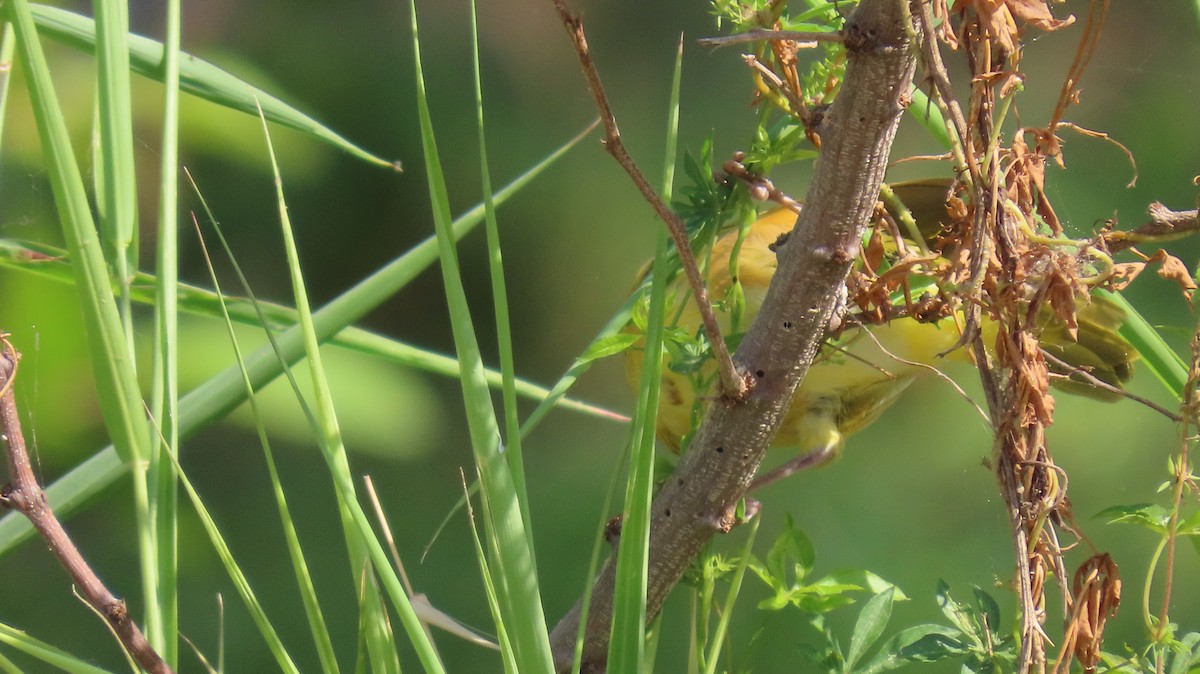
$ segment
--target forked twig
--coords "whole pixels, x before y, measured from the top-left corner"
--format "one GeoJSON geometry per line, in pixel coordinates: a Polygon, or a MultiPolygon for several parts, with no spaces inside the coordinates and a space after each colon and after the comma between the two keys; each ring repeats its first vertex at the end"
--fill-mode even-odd
{"type": "Polygon", "coordinates": [[[624,146],[615,118],[594,63],[591,59],[582,20],[571,12],[563,0],[552,0],[572,42],[605,129],[604,147],[627,173],[637,188],[667,226],[678,253],[681,265],[690,286],[710,342],[719,373],[723,394],[738,401],[745,398],[754,380],[739,373],[733,363],[708,297],[708,293],[697,264],[682,219],[665,204],[636,164],[624,146]]]}
{"type": "Polygon", "coordinates": [[[11,481],[0,490],[0,506],[21,512],[39,533],[50,550],[69,574],[78,594],[100,615],[128,653],[143,670],[151,674],[168,674],[174,672],[152,647],[129,614],[126,604],[109,591],[89,565],[54,514],[34,474],[19,421],[13,388],[19,355],[4,334],[0,334],[0,438],[3,442],[11,481]]]}

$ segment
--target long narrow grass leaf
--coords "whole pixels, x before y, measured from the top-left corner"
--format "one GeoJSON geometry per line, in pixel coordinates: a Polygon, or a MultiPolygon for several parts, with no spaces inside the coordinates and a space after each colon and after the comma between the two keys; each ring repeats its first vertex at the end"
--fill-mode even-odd
{"type": "MultiPolygon", "coordinates": [[[[650,549],[650,512],[654,486],[654,451],[661,386],[663,339],[666,317],[669,236],[664,225],[657,232],[648,318],[644,341],[645,350],[632,436],[633,448],[626,488],[620,543],[617,550],[611,634],[608,653],[608,671],[632,674],[642,671],[645,654],[647,612],[646,603],[648,564],[650,549]]],[[[667,133],[668,142],[665,155],[663,200],[670,203],[678,124],[683,44],[681,38],[675,64],[667,133]]]]}
{"type": "Polygon", "coordinates": [[[523,672],[552,672],[553,667],[548,636],[532,552],[532,532],[525,528],[516,487],[509,463],[503,455],[498,426],[459,270],[449,211],[449,202],[426,95],[415,3],[409,2],[417,89],[417,102],[426,170],[443,278],[457,355],[463,364],[462,389],[472,447],[480,477],[486,536],[491,547],[493,579],[504,615],[504,627],[509,633],[516,659],[523,672]]]}
{"type": "MultiPolygon", "coordinates": [[[[306,358],[316,405],[316,427],[317,439],[333,479],[338,485],[336,492],[351,570],[365,580],[361,583],[360,610],[366,630],[366,644],[374,671],[384,674],[399,674],[400,669],[394,636],[368,560],[367,541],[375,539],[370,528],[358,529],[352,511],[358,504],[349,464],[320,350],[320,342],[314,329],[306,286],[300,267],[299,255],[283,191],[283,185],[267,122],[259,110],[273,176],[280,221],[280,229],[303,340],[306,358]]],[[[397,609],[421,660],[428,670],[440,660],[409,602],[405,593],[397,609]]]]}
{"type": "MultiPolygon", "coordinates": [[[[0,19],[0,140],[2,140],[6,117],[9,87],[12,77],[14,45],[15,39],[12,24],[6,20],[0,19]]],[[[0,148],[4,147],[0,141],[0,148]]]]}
{"type": "MultiPolygon", "coordinates": [[[[214,65],[189,54],[181,53],[179,70],[181,89],[188,93],[223,106],[256,116],[256,99],[260,104],[268,120],[296,130],[321,140],[355,157],[378,166],[399,169],[399,162],[386,160],[354,144],[316,120],[268,93],[251,86],[236,76],[214,65]]],[[[96,49],[96,26],[92,19],[72,12],[44,5],[32,5],[33,15],[39,28],[50,38],[87,53],[94,53],[96,49]]],[[[163,43],[131,33],[128,37],[130,65],[132,71],[149,78],[162,81],[163,43]]]]}
{"type": "Polygon", "coordinates": [[[149,436],[141,399],[107,274],[79,167],[73,154],[63,115],[53,89],[49,71],[25,0],[14,0],[10,5],[19,51],[26,70],[26,80],[44,152],[56,206],[73,263],[101,406],[105,422],[116,448],[126,462],[141,460],[149,436]]]}
{"type": "Polygon", "coordinates": [[[472,52],[474,75],[474,87],[481,173],[481,184],[484,197],[485,219],[496,331],[502,381],[502,394],[506,447],[505,454],[511,470],[518,501],[526,531],[532,531],[524,473],[521,426],[517,401],[515,368],[505,275],[494,202],[491,197],[492,189],[486,141],[483,96],[481,83],[478,20],[476,2],[472,0],[470,7],[472,34],[472,52]]]}
{"type": "MultiPolygon", "coordinates": [[[[285,330],[297,324],[297,314],[293,308],[259,299],[252,301],[244,297],[219,296],[210,289],[178,282],[178,310],[196,316],[221,318],[223,303],[233,322],[257,327],[265,324],[276,330],[285,330]]],[[[327,340],[328,344],[382,359],[388,362],[442,376],[457,378],[461,372],[457,359],[357,327],[346,327],[327,340]]],[[[50,246],[0,239],[0,267],[16,270],[60,283],[74,283],[74,277],[64,251],[50,246]]],[[[554,407],[623,423],[628,421],[627,417],[617,412],[566,396],[556,396],[554,407]]],[[[134,302],[155,305],[157,276],[141,271],[135,278],[131,295],[134,302]]],[[[539,402],[551,397],[551,390],[520,377],[513,382],[517,395],[539,402]]],[[[502,388],[503,379],[500,371],[488,368],[486,374],[489,385],[498,390],[502,388]]]]}
{"type": "MultiPolygon", "coordinates": [[[[178,491],[173,466],[167,454],[176,454],[179,446],[178,419],[178,139],[179,114],[178,61],[180,35],[180,0],[167,0],[163,71],[163,130],[160,157],[159,207],[156,251],[154,354],[150,403],[152,418],[156,420],[158,432],[152,442],[149,460],[149,491],[153,504],[158,583],[154,594],[160,621],[148,624],[148,638],[169,665],[178,667],[178,606],[177,521],[178,491]]],[[[131,287],[128,281],[122,288],[125,297],[131,299],[131,287]]]]}
{"type": "Polygon", "coordinates": [[[1184,361],[1166,342],[1154,327],[1126,300],[1122,294],[1105,291],[1097,291],[1121,308],[1125,314],[1119,333],[1134,346],[1151,372],[1175,399],[1181,399],[1187,378],[1187,367],[1184,361]]]}
{"type": "Polygon", "coordinates": [[[762,517],[756,517],[753,521],[747,540],[742,550],[742,554],[731,581],[724,608],[722,612],[715,631],[710,642],[710,646],[706,660],[706,674],[715,674],[720,650],[724,643],[727,636],[735,604],[739,595],[752,554],[753,545],[762,517]]]}
{"type": "Polygon", "coordinates": [[[108,671],[82,661],[66,652],[31,636],[24,632],[0,622],[0,641],[45,663],[72,674],[109,674],[108,671]]]}
{"type": "Polygon", "coordinates": [[[520,674],[520,668],[514,658],[515,654],[504,625],[503,612],[501,608],[483,546],[479,534],[474,511],[470,504],[470,490],[465,483],[464,477],[463,491],[474,549],[479,567],[490,612],[497,627],[497,643],[500,650],[505,671],[514,674],[520,674]]]}
{"type": "Polygon", "coordinates": [[[233,556],[232,552],[202,500],[187,477],[176,462],[177,476],[214,549],[226,570],[238,594],[267,645],[281,671],[299,674],[299,670],[287,650],[256,596],[251,585],[233,556]]]}
{"type": "Polygon", "coordinates": [[[113,278],[122,292],[118,294],[131,352],[132,348],[132,318],[127,294],[124,290],[137,267],[136,212],[136,176],[134,167],[132,113],[128,46],[128,12],[126,3],[121,0],[99,0],[94,3],[96,38],[97,92],[96,176],[99,231],[113,278]]]}
{"type": "MultiPolygon", "coordinates": [[[[319,339],[325,341],[381,304],[437,259],[437,243],[430,238],[376,272],[313,314],[313,324],[319,339]]],[[[235,365],[226,369],[183,397],[179,407],[180,439],[184,441],[209,424],[226,415],[246,400],[239,368],[235,365]]],[[[49,500],[60,517],[65,517],[125,474],[126,468],[113,447],[108,447],[74,468],[46,489],[49,500]]],[[[303,341],[298,327],[292,327],[279,336],[279,345],[285,360],[281,363],[270,346],[261,347],[247,358],[247,368],[256,390],[277,378],[285,365],[296,362],[303,354],[303,341]]],[[[593,124],[496,194],[496,202],[500,204],[546,169],[595,128],[593,124]]],[[[0,519],[0,554],[5,554],[34,532],[27,520],[13,512],[0,519]]],[[[459,239],[482,220],[482,206],[477,206],[456,220],[453,227],[455,237],[459,239]]]]}
{"type": "MultiPolygon", "coordinates": [[[[277,470],[274,458],[245,364],[232,321],[222,301],[226,328],[237,362],[242,373],[247,399],[256,422],[256,429],[263,452],[286,541],[289,555],[309,626],[324,674],[337,674],[339,670],[331,638],[317,597],[308,566],[277,470]]],[[[222,297],[219,284],[205,247],[205,258],[211,279],[218,297],[222,297]]],[[[204,247],[203,238],[200,245],[204,247]]]]}

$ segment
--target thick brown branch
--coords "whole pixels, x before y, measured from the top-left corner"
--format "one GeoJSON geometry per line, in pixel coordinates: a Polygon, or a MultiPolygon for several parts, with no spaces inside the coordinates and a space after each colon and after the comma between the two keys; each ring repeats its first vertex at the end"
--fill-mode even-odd
{"type": "MultiPolygon", "coordinates": [[[[757,383],[744,401],[720,400],[712,404],[679,466],[653,503],[647,601],[648,616],[656,615],[669,591],[715,532],[731,528],[735,506],[747,490],[780,421],[839,308],[838,298],[859,248],[864,225],[873,210],[900,115],[907,103],[914,60],[910,47],[908,0],[864,0],[847,23],[845,41],[850,55],[844,84],[821,131],[822,149],[804,207],[792,236],[779,249],[778,268],[762,307],[733,358],[740,369],[753,375],[757,383]]],[[[611,557],[596,581],[583,644],[583,671],[602,671],[607,649],[613,598],[613,566],[611,557]]],[[[551,638],[558,668],[567,669],[571,663],[581,608],[578,603],[556,627],[551,638]]]]}
{"type": "Polygon", "coordinates": [[[32,469],[19,421],[12,384],[15,378],[19,357],[16,351],[4,336],[0,335],[0,437],[5,447],[11,482],[0,489],[0,505],[19,511],[29,520],[70,576],[77,591],[107,623],[127,651],[144,671],[154,674],[167,674],[173,671],[153,649],[132,619],[124,602],[110,592],[86,562],[53,513],[32,469]]]}
{"type": "Polygon", "coordinates": [[[683,221],[663,201],[640,170],[624,146],[616,121],[588,48],[582,20],[570,12],[563,0],[552,0],[575,48],[606,133],[604,144],[606,149],[627,173],[637,188],[667,226],[705,327],[719,371],[723,396],[741,400],[754,381],[739,374],[734,366],[708,298],[708,293],[692,251],[683,221]]]}

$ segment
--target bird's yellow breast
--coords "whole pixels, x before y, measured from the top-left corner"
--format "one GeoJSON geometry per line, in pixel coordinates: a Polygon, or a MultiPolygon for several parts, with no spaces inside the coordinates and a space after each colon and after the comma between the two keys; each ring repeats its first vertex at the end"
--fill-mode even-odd
{"type": "MultiPolygon", "coordinates": [[[[822,451],[836,455],[845,436],[873,421],[905,388],[920,367],[909,363],[933,363],[938,355],[951,349],[960,337],[951,318],[937,323],[922,323],[905,318],[886,325],[851,329],[825,346],[809,370],[776,434],[772,447],[789,447],[801,454],[822,451]]],[[[725,335],[735,337],[745,332],[761,306],[777,266],[774,244],[795,225],[796,214],[781,208],[766,214],[752,225],[739,242],[735,231],[716,240],[709,259],[707,281],[710,295],[717,303],[716,314],[725,335]],[[731,316],[720,301],[729,291],[735,277],[741,283],[744,310],[739,325],[731,325],[731,316]]],[[[658,437],[678,452],[685,437],[693,428],[704,405],[696,405],[696,390],[709,395],[715,382],[715,366],[709,361],[698,373],[682,374],[670,368],[664,368],[658,420],[658,437]]],[[[674,285],[676,325],[693,332],[701,324],[699,313],[685,285],[680,281],[674,285]]],[[[627,377],[635,387],[641,371],[642,353],[634,349],[627,360],[627,377]]]]}

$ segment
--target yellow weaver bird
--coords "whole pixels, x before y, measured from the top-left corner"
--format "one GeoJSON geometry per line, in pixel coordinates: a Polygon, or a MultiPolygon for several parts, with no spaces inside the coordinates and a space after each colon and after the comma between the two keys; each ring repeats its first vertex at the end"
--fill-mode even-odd
{"type": "MultiPolygon", "coordinates": [[[[805,469],[824,465],[838,457],[847,437],[870,424],[895,402],[917,375],[928,372],[960,339],[957,315],[929,323],[903,317],[882,325],[853,327],[824,345],[800,385],[772,443],[772,448],[786,448],[795,458],[755,481],[755,488],[805,469]]],[[[737,250],[736,273],[744,297],[739,324],[733,327],[727,301],[732,283],[730,261],[739,237],[736,230],[717,239],[709,255],[707,284],[723,334],[736,340],[745,332],[761,306],[776,267],[775,243],[793,228],[798,215],[782,207],[766,213],[751,225],[737,250]]],[[[1070,367],[1050,369],[1065,375],[1078,368],[1117,389],[1131,377],[1137,353],[1116,331],[1123,320],[1123,311],[1113,304],[1096,297],[1079,308],[1077,339],[1072,339],[1065,326],[1050,321],[1042,332],[1043,348],[1070,367]]],[[[698,365],[668,348],[663,371],[656,434],[676,454],[703,414],[701,404],[717,385],[712,357],[698,365]]],[[[894,191],[914,215],[922,231],[934,233],[946,218],[948,180],[893,184],[894,191]]],[[[667,323],[690,335],[698,335],[702,322],[685,280],[681,277],[672,284],[667,323]]],[[[635,391],[641,375],[644,352],[640,342],[627,351],[626,375],[635,391]]],[[[1058,380],[1061,389],[1109,401],[1117,395],[1076,381],[1058,380]]],[[[989,332],[994,336],[996,326],[984,324],[985,340],[989,332]]],[[[963,348],[951,352],[965,359],[963,348]]]]}

